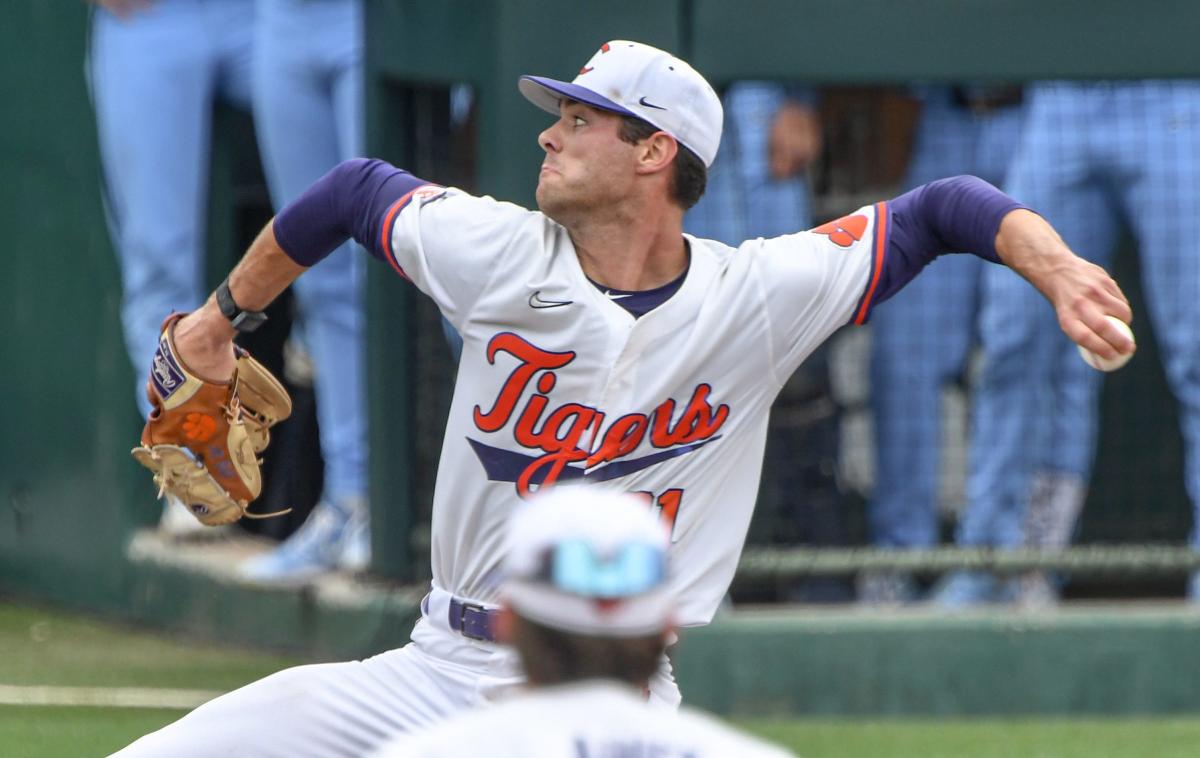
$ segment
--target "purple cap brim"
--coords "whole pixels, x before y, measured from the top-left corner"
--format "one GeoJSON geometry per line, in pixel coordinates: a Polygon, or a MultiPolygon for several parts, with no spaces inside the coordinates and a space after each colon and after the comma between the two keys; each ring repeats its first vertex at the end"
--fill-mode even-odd
{"type": "Polygon", "coordinates": [[[571,99],[600,109],[637,117],[634,113],[603,96],[581,85],[548,78],[527,75],[519,78],[518,90],[532,103],[542,109],[557,116],[559,112],[559,102],[563,99],[571,99]]]}

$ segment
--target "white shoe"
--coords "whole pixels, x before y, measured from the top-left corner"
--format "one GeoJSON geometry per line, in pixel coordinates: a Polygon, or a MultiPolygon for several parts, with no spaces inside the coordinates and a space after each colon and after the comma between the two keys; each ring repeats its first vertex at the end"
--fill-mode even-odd
{"type": "Polygon", "coordinates": [[[1046,610],[1056,607],[1059,603],[1059,592],[1045,572],[1034,571],[1023,574],[1017,582],[1017,588],[1016,601],[1018,606],[1026,610],[1046,610]]]}
{"type": "Polygon", "coordinates": [[[319,503],[299,529],[270,553],[248,560],[239,566],[238,573],[245,580],[266,584],[298,584],[306,582],[322,574],[340,569],[361,570],[369,563],[370,546],[368,512],[365,501],[360,498],[346,500],[336,504],[326,501],[319,503]]]}
{"type": "Polygon", "coordinates": [[[338,564],[339,568],[347,571],[356,572],[363,572],[369,567],[371,556],[371,537],[369,525],[368,509],[364,500],[355,511],[356,514],[361,511],[361,517],[352,517],[345,530],[342,541],[338,564]]]}
{"type": "Polygon", "coordinates": [[[857,577],[857,590],[858,602],[863,605],[892,607],[910,604],[915,601],[918,593],[916,583],[910,573],[897,571],[864,571],[857,577]]]}

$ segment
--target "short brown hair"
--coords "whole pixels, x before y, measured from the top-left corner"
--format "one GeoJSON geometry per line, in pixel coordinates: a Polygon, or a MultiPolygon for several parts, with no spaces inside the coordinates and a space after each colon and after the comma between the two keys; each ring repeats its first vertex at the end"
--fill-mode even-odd
{"type": "MultiPolygon", "coordinates": [[[[686,211],[694,206],[705,192],[707,181],[707,168],[701,159],[687,147],[679,143],[679,149],[673,164],[674,168],[671,184],[672,199],[686,211]]],[[[631,144],[636,144],[662,130],[642,119],[631,116],[623,116],[619,131],[620,138],[631,144]]]]}
{"type": "Polygon", "coordinates": [[[643,688],[657,669],[665,646],[665,635],[661,633],[643,637],[621,638],[578,635],[552,628],[515,614],[511,641],[519,654],[528,678],[535,685],[546,686],[599,678],[616,680],[643,688]]]}

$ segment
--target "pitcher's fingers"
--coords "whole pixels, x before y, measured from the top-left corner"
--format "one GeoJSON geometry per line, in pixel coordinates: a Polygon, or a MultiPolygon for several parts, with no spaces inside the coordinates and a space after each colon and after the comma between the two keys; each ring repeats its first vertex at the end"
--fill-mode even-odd
{"type": "Polygon", "coordinates": [[[1112,359],[1120,355],[1132,354],[1136,349],[1136,344],[1123,329],[1112,321],[1108,315],[1096,312],[1091,312],[1084,316],[1065,320],[1062,327],[1067,336],[1080,346],[1107,359],[1112,359]]]}
{"type": "Polygon", "coordinates": [[[1105,312],[1112,314],[1127,324],[1131,324],[1133,316],[1132,311],[1127,298],[1115,280],[1108,276],[1103,282],[1103,288],[1105,292],[1113,298],[1108,304],[1111,307],[1105,308],[1105,312]]]}

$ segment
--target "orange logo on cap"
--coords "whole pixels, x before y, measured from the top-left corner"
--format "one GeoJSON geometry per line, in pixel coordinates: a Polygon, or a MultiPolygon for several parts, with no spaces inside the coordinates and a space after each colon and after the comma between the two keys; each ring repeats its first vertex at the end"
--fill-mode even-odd
{"type": "Polygon", "coordinates": [[[834,244],[844,248],[849,248],[857,241],[861,239],[869,222],[863,214],[844,217],[827,223],[810,230],[814,233],[827,235],[834,244]]]}
{"type": "MultiPolygon", "coordinates": [[[[585,66],[580,69],[579,75],[583,75],[590,72],[590,71],[594,70],[594,67],[589,66],[585,66]]],[[[608,43],[604,43],[600,48],[599,53],[606,53],[610,51],[610,46],[608,43]]]]}

